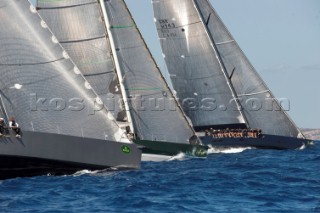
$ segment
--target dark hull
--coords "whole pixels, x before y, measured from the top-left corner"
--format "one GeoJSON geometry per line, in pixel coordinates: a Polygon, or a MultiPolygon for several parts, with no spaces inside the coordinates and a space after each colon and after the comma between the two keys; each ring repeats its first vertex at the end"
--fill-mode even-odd
{"type": "Polygon", "coordinates": [[[209,136],[201,137],[200,138],[203,144],[205,144],[214,147],[252,147],[264,149],[276,149],[280,150],[287,149],[298,149],[302,147],[303,145],[307,145],[310,141],[310,140],[287,137],[271,135],[264,135],[260,138],[213,138],[209,136]]]}
{"type": "Polygon", "coordinates": [[[140,149],[141,147],[142,152],[148,154],[152,154],[165,155],[172,156],[176,155],[180,153],[186,153],[186,154],[195,156],[200,157],[206,157],[207,153],[208,147],[204,145],[199,145],[183,144],[179,143],[163,142],[159,141],[139,140],[134,140],[134,144],[135,143],[141,146],[140,149]]]}
{"type": "Polygon", "coordinates": [[[4,179],[16,177],[23,177],[39,175],[46,175],[49,173],[52,175],[57,175],[70,174],[83,169],[94,170],[98,170],[110,168],[127,169],[139,169],[141,161],[141,150],[138,149],[135,144],[129,144],[111,141],[83,138],[63,135],[29,132],[23,132],[22,138],[18,139],[13,136],[9,137],[0,137],[0,179],[4,179]]]}

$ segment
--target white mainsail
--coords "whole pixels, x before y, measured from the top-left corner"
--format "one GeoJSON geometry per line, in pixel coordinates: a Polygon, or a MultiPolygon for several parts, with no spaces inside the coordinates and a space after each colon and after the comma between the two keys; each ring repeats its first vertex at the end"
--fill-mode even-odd
{"type": "MultiPolygon", "coordinates": [[[[108,49],[109,54],[117,66],[114,67],[121,84],[122,95],[127,97],[135,133],[140,139],[184,143],[188,144],[190,139],[195,133],[175,99],[173,95],[147,47],[124,1],[122,0],[111,0],[102,2],[101,6],[104,13],[107,28],[106,33],[108,49]]],[[[40,9],[40,13],[45,17],[49,26],[69,25],[73,28],[77,28],[91,32],[92,27],[87,25],[82,26],[78,20],[68,20],[69,14],[63,10],[74,10],[81,8],[84,14],[88,5],[97,4],[99,1],[84,1],[52,2],[38,0],[38,5],[40,9]],[[59,15],[59,19],[54,18],[59,15]]],[[[75,18],[81,20],[81,16],[75,18]]],[[[63,30],[68,31],[67,26],[63,30]]],[[[96,22],[91,25],[95,26],[96,22]]]]}
{"type": "Polygon", "coordinates": [[[0,3],[0,74],[0,92],[2,99],[2,103],[7,111],[8,116],[15,116],[23,131],[58,134],[88,138],[118,141],[124,136],[108,110],[104,108],[98,109],[96,103],[99,98],[95,92],[91,89],[90,85],[78,70],[78,67],[70,60],[69,56],[46,25],[30,2],[26,0],[2,0],[0,3]]]}
{"type": "Polygon", "coordinates": [[[126,114],[122,105],[122,98],[115,67],[115,63],[113,59],[109,40],[104,23],[101,7],[97,0],[55,1],[43,1],[39,0],[37,3],[38,10],[41,15],[62,45],[66,50],[79,69],[93,88],[116,119],[118,121],[127,121],[126,114]]]}
{"type": "MultiPolygon", "coordinates": [[[[194,66],[201,67],[205,58],[211,61],[214,65],[207,66],[205,70],[197,69],[193,74],[200,76],[210,72],[212,76],[218,71],[217,66],[222,63],[241,106],[241,111],[249,127],[262,129],[265,134],[268,134],[293,137],[297,137],[301,132],[278,103],[269,89],[255,70],[225,26],[213,8],[208,0],[153,0],[153,4],[157,27],[163,51],[166,56],[166,62],[170,73],[173,72],[180,74],[179,78],[188,78],[188,69],[185,65],[190,62],[194,66]],[[168,20],[168,24],[176,26],[172,29],[164,29],[169,32],[165,33],[161,23],[164,20],[168,20]],[[188,62],[178,58],[179,55],[184,55],[188,62]],[[203,48],[202,42],[206,42],[207,45],[203,48]],[[195,36],[198,39],[193,41],[195,36]]],[[[228,119],[223,118],[226,113],[233,117],[235,112],[227,110],[223,112],[219,111],[212,113],[212,115],[220,114],[218,120],[211,119],[216,122],[224,124],[228,119]]],[[[173,78],[173,84],[179,96],[183,95],[187,86],[173,78]]],[[[225,87],[218,83],[212,84],[216,89],[229,91],[226,88],[226,82],[221,79],[214,78],[225,85],[225,87]]],[[[207,91],[206,86],[190,82],[194,86],[198,86],[207,91]]],[[[194,123],[201,118],[194,116],[190,116],[194,123]]],[[[204,97],[217,97],[217,94],[209,93],[204,97]]],[[[211,80],[208,73],[206,80],[211,80]]]]}
{"type": "Polygon", "coordinates": [[[166,62],[173,84],[181,103],[184,107],[187,114],[196,128],[209,126],[224,125],[235,125],[243,126],[245,120],[238,109],[236,98],[231,89],[224,69],[212,45],[204,26],[201,18],[192,1],[184,1],[180,0],[172,1],[157,1],[153,1],[156,24],[166,62]],[[182,102],[189,99],[196,101],[197,109],[190,108],[182,102]]]}

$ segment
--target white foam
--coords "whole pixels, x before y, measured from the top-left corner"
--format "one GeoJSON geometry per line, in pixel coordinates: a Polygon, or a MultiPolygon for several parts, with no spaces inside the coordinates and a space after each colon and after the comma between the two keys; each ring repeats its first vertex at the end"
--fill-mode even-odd
{"type": "Polygon", "coordinates": [[[306,147],[306,145],[304,144],[299,148],[297,149],[300,150],[304,150],[306,147]]]}
{"type": "Polygon", "coordinates": [[[80,171],[78,171],[74,174],[71,176],[76,176],[74,177],[83,175],[88,174],[95,174],[99,171],[82,170],[80,171]]]}
{"type": "Polygon", "coordinates": [[[187,157],[185,153],[180,153],[176,155],[171,157],[171,158],[166,161],[169,161],[177,160],[181,161],[186,159],[187,157]]]}
{"type": "Polygon", "coordinates": [[[84,175],[91,175],[106,176],[113,175],[113,172],[118,170],[117,168],[111,167],[103,170],[92,170],[94,171],[88,170],[82,170],[77,172],[72,175],[72,176],[76,177],[84,175]]]}
{"type": "Polygon", "coordinates": [[[245,151],[246,150],[255,149],[251,147],[235,147],[221,148],[213,147],[209,146],[208,153],[209,154],[215,154],[219,153],[230,154],[240,153],[245,151]]]}

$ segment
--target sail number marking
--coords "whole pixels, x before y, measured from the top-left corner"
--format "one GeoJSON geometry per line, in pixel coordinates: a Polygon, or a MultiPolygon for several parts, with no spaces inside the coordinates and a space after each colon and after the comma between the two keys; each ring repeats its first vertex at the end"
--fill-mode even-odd
{"type": "Polygon", "coordinates": [[[171,22],[171,23],[167,21],[169,20],[165,19],[161,19],[160,18],[159,23],[161,27],[161,29],[169,29],[176,28],[176,25],[175,24],[171,22]]]}
{"type": "Polygon", "coordinates": [[[176,24],[172,22],[170,22],[166,19],[160,19],[159,22],[160,28],[161,26],[160,32],[161,32],[163,37],[168,38],[173,37],[177,37],[177,33],[173,32],[173,29],[176,29],[176,24]]]}

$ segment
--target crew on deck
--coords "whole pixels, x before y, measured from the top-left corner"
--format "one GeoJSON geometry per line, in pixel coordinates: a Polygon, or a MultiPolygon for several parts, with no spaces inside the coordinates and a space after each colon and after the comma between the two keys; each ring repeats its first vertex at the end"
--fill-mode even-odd
{"type": "Polygon", "coordinates": [[[214,138],[260,138],[262,135],[262,130],[260,129],[229,129],[217,130],[213,130],[212,128],[209,130],[205,130],[205,135],[207,136],[211,136],[214,138]]]}
{"type": "Polygon", "coordinates": [[[20,130],[19,125],[16,121],[14,117],[11,117],[9,121],[9,127],[16,133],[16,137],[19,138],[21,137],[20,132],[21,132],[21,128],[20,130]]]}

